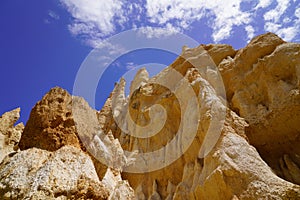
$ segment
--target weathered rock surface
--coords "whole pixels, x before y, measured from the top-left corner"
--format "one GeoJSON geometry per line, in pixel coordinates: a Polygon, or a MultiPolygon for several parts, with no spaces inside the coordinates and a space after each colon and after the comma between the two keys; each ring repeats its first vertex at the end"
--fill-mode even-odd
{"type": "Polygon", "coordinates": [[[72,114],[72,96],[65,90],[59,87],[55,87],[50,90],[34,107],[31,112],[28,122],[27,122],[19,144],[21,150],[23,150],[34,147],[46,150],[53,151],[57,150],[65,145],[71,145],[81,149],[81,145],[82,146],[77,134],[74,120],[72,114]]]}
{"type": "Polygon", "coordinates": [[[299,179],[300,175],[299,171],[300,161],[299,157],[300,153],[299,145],[300,141],[300,94],[299,90],[300,70],[300,44],[283,42],[277,35],[269,33],[255,38],[244,48],[238,51],[237,56],[233,59],[228,59],[221,62],[220,68],[227,90],[227,97],[233,110],[234,110],[249,123],[246,132],[251,144],[255,146],[262,157],[280,177],[295,183],[300,184],[299,179]]]}
{"type": "Polygon", "coordinates": [[[66,145],[70,145],[78,148],[90,154],[96,167],[96,170],[100,178],[103,178],[106,172],[108,166],[115,168],[122,168],[121,163],[116,164],[112,167],[112,162],[118,159],[118,158],[114,158],[113,152],[120,152],[119,154],[119,162],[125,162],[125,158],[122,153],[123,151],[118,141],[114,139],[111,133],[104,134],[98,122],[96,111],[91,108],[85,100],[79,97],[73,97],[65,90],[56,86],[50,90],[34,107],[31,112],[30,117],[26,125],[19,144],[22,151],[23,150],[34,147],[50,151],[54,151],[66,145]],[[105,148],[109,149],[108,153],[99,147],[99,137],[103,143],[105,148]],[[87,152],[86,148],[89,148],[87,152]]]}
{"type": "MultiPolygon", "coordinates": [[[[184,121],[182,113],[187,107],[178,100],[178,94],[182,91],[183,77],[190,83],[200,103],[199,111],[200,115],[200,122],[196,136],[189,148],[185,151],[179,151],[180,157],[170,165],[152,172],[138,173],[123,172],[123,176],[135,190],[137,199],[289,199],[300,199],[300,187],[295,183],[299,183],[299,145],[298,134],[300,130],[298,105],[300,101],[297,97],[299,85],[298,76],[299,44],[286,43],[274,34],[269,33],[253,39],[247,47],[238,51],[233,50],[230,45],[203,45],[193,49],[184,48],[183,54],[170,66],[154,77],[149,79],[145,78],[141,79],[142,75],[138,73],[132,85],[129,99],[125,99],[124,90],[125,83],[123,79],[119,83],[98,116],[107,132],[111,131],[119,140],[124,150],[144,152],[153,152],[167,145],[176,135],[180,125],[184,121]],[[209,140],[205,140],[205,136],[214,136],[219,129],[221,133],[218,142],[210,152],[203,159],[202,154],[212,145],[209,140]],[[166,111],[160,114],[157,110],[151,115],[151,110],[155,110],[155,104],[161,104],[166,111]],[[176,79],[172,74],[172,68],[178,71],[182,76],[176,79]],[[154,123],[159,128],[156,135],[152,135],[154,123]],[[216,67],[218,68],[223,79],[220,85],[216,67]],[[281,83],[281,78],[288,79],[288,84],[281,83]],[[148,133],[149,138],[143,139],[144,132],[148,133]],[[224,123],[214,123],[214,118],[224,123]],[[269,108],[272,101],[273,109],[269,108]],[[263,110],[267,103],[268,108],[263,110]],[[164,122],[162,128],[160,122],[164,122]]],[[[168,160],[168,153],[157,156],[156,160],[168,160]]],[[[190,93],[182,96],[184,102],[189,102],[191,98],[190,93]]],[[[192,115],[191,109],[186,115],[192,115]]],[[[187,134],[192,129],[185,129],[187,134]]],[[[177,150],[182,147],[178,143],[177,150]]],[[[191,120],[188,125],[193,126],[191,120]]]]}
{"type": "MultiPolygon", "coordinates": [[[[18,199],[30,197],[38,199],[50,195],[49,199],[56,198],[61,198],[76,199],[80,198],[87,199],[134,199],[134,193],[127,181],[123,181],[120,174],[123,166],[130,163],[131,159],[125,156],[118,140],[114,139],[111,133],[104,134],[99,124],[96,111],[91,108],[85,100],[79,97],[72,97],[68,92],[63,89],[57,87],[52,89],[45,95],[41,101],[36,104],[31,113],[22,135],[20,143],[21,150],[20,159],[11,161],[16,165],[20,165],[19,169],[23,166],[30,165],[38,171],[36,173],[42,173],[37,170],[43,167],[38,165],[46,162],[53,163],[52,156],[61,156],[66,153],[61,149],[68,145],[75,153],[68,153],[65,158],[74,156],[70,162],[75,162],[76,157],[84,156],[92,162],[86,165],[94,170],[93,179],[89,176],[83,180],[79,180],[67,174],[61,177],[64,181],[58,182],[55,180],[63,173],[70,173],[76,169],[78,174],[83,173],[85,166],[85,161],[78,160],[76,165],[84,168],[78,169],[72,168],[68,171],[63,171],[65,168],[58,168],[61,162],[56,163],[51,173],[43,173],[43,180],[54,179],[54,183],[50,182],[45,183],[48,188],[59,187],[67,187],[67,189],[60,189],[53,191],[40,191],[36,189],[30,189],[32,182],[38,174],[33,174],[33,178],[23,174],[23,179],[20,187],[17,179],[11,179],[10,177],[20,176],[15,174],[9,174],[12,168],[7,169],[5,167],[9,165],[10,161],[4,162],[0,167],[4,168],[4,171],[0,172],[0,179],[4,180],[3,184],[5,185],[2,195],[18,199]],[[95,173],[98,181],[103,178],[103,184],[95,183],[95,173]],[[75,184],[74,181],[78,181],[78,185],[70,189],[69,183],[75,184]],[[38,152],[35,158],[30,157],[31,151],[38,152]],[[33,159],[37,163],[30,163],[33,159]],[[23,190],[24,186],[29,187],[23,190]],[[16,191],[11,194],[10,191],[16,191]],[[25,154],[28,150],[30,152],[25,154]],[[25,162],[26,159],[29,163],[25,162]]],[[[7,127],[11,127],[18,117],[5,128],[3,125],[3,130],[12,131],[7,127]]],[[[4,114],[4,120],[9,121],[8,115],[4,114]]],[[[19,110],[12,111],[13,114],[19,110]]],[[[19,173],[15,170],[14,173],[19,173]]]]}
{"type": "Polygon", "coordinates": [[[6,158],[0,166],[0,196],[6,199],[108,199],[109,195],[109,191],[104,184],[100,182],[90,157],[79,149],[71,146],[65,146],[54,152],[51,152],[35,148],[31,148],[6,158]]]}
{"type": "Polygon", "coordinates": [[[15,152],[19,149],[18,146],[24,126],[23,123],[20,123],[15,126],[14,124],[16,123],[20,116],[20,108],[4,113],[0,118],[0,163],[6,155],[15,152]]]}
{"type": "MultiPolygon", "coordinates": [[[[79,97],[73,97],[61,88],[54,88],[33,108],[30,118],[26,125],[19,144],[22,151],[11,154],[19,140],[15,138],[2,156],[8,155],[0,165],[0,198],[15,199],[25,198],[40,199],[48,198],[53,199],[169,199],[233,200],[240,199],[300,199],[300,122],[300,97],[299,93],[300,61],[300,44],[288,43],[272,33],[256,36],[245,48],[236,51],[231,46],[222,44],[201,45],[195,48],[184,47],[182,54],[168,67],[155,76],[150,78],[146,70],[140,69],[131,84],[129,97],[125,97],[125,80],[121,79],[100,111],[93,110],[85,100],[79,97]]],[[[18,109],[0,118],[0,133],[7,138],[22,131],[21,125],[13,126],[18,117],[18,109]]]]}

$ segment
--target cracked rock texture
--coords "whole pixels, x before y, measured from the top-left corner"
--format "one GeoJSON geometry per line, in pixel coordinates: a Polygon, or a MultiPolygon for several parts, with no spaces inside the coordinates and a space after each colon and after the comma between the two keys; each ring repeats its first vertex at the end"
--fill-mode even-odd
{"type": "Polygon", "coordinates": [[[55,87],[50,90],[34,107],[31,112],[28,122],[27,122],[19,144],[21,150],[23,150],[34,147],[51,151],[55,151],[65,145],[71,145],[79,148],[82,146],[79,139],[77,135],[75,124],[72,113],[72,96],[68,92],[61,88],[55,87]]]}
{"type": "Polygon", "coordinates": [[[19,116],[19,109],[4,114],[0,119],[1,158],[0,171],[0,199],[121,199],[156,200],[163,199],[174,200],[197,199],[201,200],[284,199],[300,199],[300,119],[300,94],[299,90],[300,64],[300,44],[286,42],[274,34],[266,33],[252,39],[247,46],[239,50],[234,50],[230,45],[222,44],[201,45],[194,48],[183,47],[182,54],[168,67],[152,78],[145,69],[140,69],[131,83],[129,95],[124,94],[126,82],[123,78],[117,84],[101,110],[97,111],[91,108],[83,98],[73,97],[66,91],[57,87],[50,90],[34,107],[24,130],[22,124],[14,126],[19,116]]]}
{"type": "Polygon", "coordinates": [[[0,175],[5,175],[5,179],[2,179],[0,185],[0,195],[7,199],[45,199],[49,198],[56,199],[79,199],[83,197],[87,199],[107,199],[109,195],[109,190],[99,180],[90,157],[83,152],[81,150],[71,146],[65,146],[54,152],[33,148],[20,152],[11,157],[7,157],[2,164],[0,168],[0,175]]]}

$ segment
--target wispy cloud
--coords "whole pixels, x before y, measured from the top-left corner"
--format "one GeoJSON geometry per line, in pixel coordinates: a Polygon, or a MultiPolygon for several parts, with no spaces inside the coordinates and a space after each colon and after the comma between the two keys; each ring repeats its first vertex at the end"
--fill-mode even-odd
{"type": "Polygon", "coordinates": [[[127,69],[125,70],[130,70],[134,69],[137,65],[135,63],[131,62],[127,62],[125,68],[127,69]]]}
{"type": "Polygon", "coordinates": [[[295,8],[293,14],[289,9],[295,5],[295,0],[280,0],[275,1],[269,0],[261,0],[255,3],[251,1],[235,0],[215,0],[211,1],[197,0],[192,0],[188,1],[184,0],[137,0],[133,3],[120,0],[60,0],[65,7],[73,17],[72,23],[69,25],[69,29],[72,34],[81,37],[91,46],[96,46],[103,39],[121,31],[131,29],[142,27],[141,32],[149,37],[159,37],[163,35],[176,33],[177,31],[184,33],[194,28],[192,24],[201,20],[206,21],[206,25],[210,28],[212,32],[211,39],[215,42],[220,42],[231,37],[237,29],[243,30],[247,35],[248,39],[252,38],[257,32],[270,31],[275,32],[287,40],[292,40],[300,35],[296,31],[299,27],[299,16],[300,10],[295,8]],[[257,22],[257,15],[259,15],[259,22],[257,22]],[[248,4],[242,8],[242,4],[248,4]]]}
{"type": "Polygon", "coordinates": [[[282,16],[286,11],[289,5],[290,1],[291,0],[281,0],[279,1],[281,2],[277,1],[277,5],[274,9],[270,10],[264,14],[264,20],[267,21],[275,21],[273,22],[277,23],[281,20],[280,19],[282,16]]]}
{"type": "Polygon", "coordinates": [[[51,10],[50,11],[49,9],[48,14],[51,18],[55,20],[59,20],[60,18],[60,16],[55,12],[51,10]]]}
{"type": "Polygon", "coordinates": [[[264,14],[265,25],[264,26],[265,30],[268,31],[273,32],[277,34],[285,40],[290,41],[291,41],[297,37],[297,34],[299,37],[300,21],[300,6],[299,3],[297,9],[296,7],[294,13],[290,13],[287,11],[292,1],[290,0],[280,0],[282,1],[277,1],[277,5],[274,9],[270,10],[264,14]]]}
{"type": "Polygon", "coordinates": [[[48,14],[47,18],[44,19],[44,23],[49,24],[54,21],[57,20],[61,19],[60,18],[60,17],[57,13],[52,10],[48,10],[48,11],[47,15],[48,14]]]}

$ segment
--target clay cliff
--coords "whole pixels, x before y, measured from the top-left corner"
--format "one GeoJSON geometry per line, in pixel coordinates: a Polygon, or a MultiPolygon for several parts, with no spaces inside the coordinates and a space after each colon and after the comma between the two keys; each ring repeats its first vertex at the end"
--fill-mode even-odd
{"type": "Polygon", "coordinates": [[[117,84],[101,110],[93,110],[83,98],[70,95],[67,91],[58,87],[52,89],[35,105],[25,126],[22,123],[15,125],[19,117],[20,108],[4,113],[0,119],[0,199],[170,199],[214,199],[218,200],[245,199],[300,199],[300,91],[300,44],[286,42],[274,34],[267,33],[252,39],[246,47],[235,51],[230,45],[220,44],[201,45],[194,48],[184,47],[180,56],[169,66],[153,77],[149,77],[148,72],[144,69],[140,69],[131,83],[129,95],[125,95],[126,80],[122,79],[117,84]]]}

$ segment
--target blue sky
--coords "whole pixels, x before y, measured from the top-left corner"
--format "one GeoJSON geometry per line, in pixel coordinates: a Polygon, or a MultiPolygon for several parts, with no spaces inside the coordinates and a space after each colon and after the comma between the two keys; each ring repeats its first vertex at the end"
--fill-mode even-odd
{"type": "MultiPolygon", "coordinates": [[[[179,32],[187,35],[200,43],[224,43],[231,44],[236,49],[245,46],[249,39],[256,35],[270,31],[277,34],[287,41],[300,42],[300,0],[282,0],[278,1],[266,0],[255,1],[249,0],[218,0],[214,1],[192,0],[188,1],[182,0],[142,0],[132,1],[110,0],[17,0],[1,0],[0,5],[0,77],[1,92],[0,105],[0,114],[21,106],[21,121],[26,122],[31,109],[51,87],[58,86],[66,89],[72,94],[75,77],[82,63],[93,48],[102,44],[105,39],[126,30],[141,28],[140,31],[148,37],[159,37],[179,32]]],[[[165,52],[149,49],[141,51],[136,51],[123,55],[111,64],[104,77],[100,81],[105,87],[98,88],[96,96],[96,108],[99,109],[113,87],[114,83],[129,70],[147,63],[159,63],[169,65],[176,56],[165,52]]],[[[153,68],[152,73],[156,72],[158,68],[153,68]]]]}

